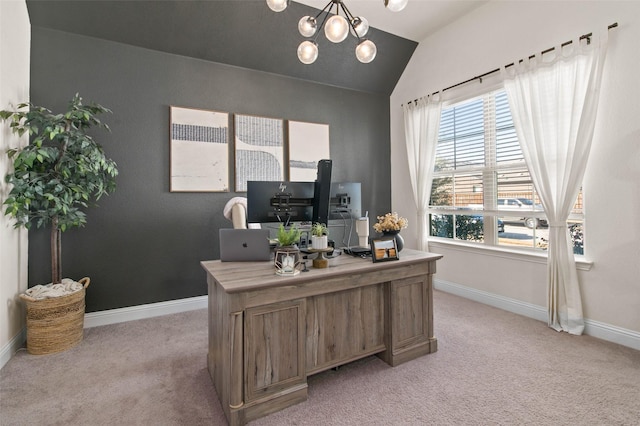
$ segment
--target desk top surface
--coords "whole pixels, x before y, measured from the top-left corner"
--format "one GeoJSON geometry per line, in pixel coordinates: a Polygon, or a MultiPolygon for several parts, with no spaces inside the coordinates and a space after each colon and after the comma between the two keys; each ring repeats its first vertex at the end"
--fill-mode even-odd
{"type": "Polygon", "coordinates": [[[280,276],[275,274],[275,268],[272,261],[250,262],[223,262],[216,260],[202,261],[201,265],[224,289],[228,293],[233,293],[275,286],[299,284],[319,279],[323,279],[348,274],[366,273],[378,270],[392,269],[413,264],[434,261],[440,259],[443,255],[407,249],[403,249],[399,254],[399,260],[372,263],[371,258],[361,258],[344,254],[329,259],[329,267],[320,269],[311,267],[311,260],[306,264],[309,271],[300,273],[294,276],[280,276]]]}

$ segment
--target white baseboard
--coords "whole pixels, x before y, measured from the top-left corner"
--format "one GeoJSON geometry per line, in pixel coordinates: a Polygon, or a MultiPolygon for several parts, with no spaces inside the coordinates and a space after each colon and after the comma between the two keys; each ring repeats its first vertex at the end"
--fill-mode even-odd
{"type": "Polygon", "coordinates": [[[26,339],[26,328],[23,328],[20,332],[9,341],[0,351],[0,370],[10,360],[17,351],[24,347],[26,339]]]}
{"type": "MultiPolygon", "coordinates": [[[[472,288],[449,282],[442,280],[434,279],[434,288],[436,289],[514,313],[545,322],[547,322],[548,317],[546,308],[541,306],[528,303],[472,288]]],[[[640,351],[640,333],[635,331],[588,319],[585,319],[585,325],[584,334],[635,349],[640,351]]]]}
{"type": "Polygon", "coordinates": [[[206,309],[208,306],[208,296],[199,296],[196,297],[141,305],[89,313],[85,314],[84,323],[84,327],[87,328],[124,322],[183,312],[200,309],[206,309]]]}
{"type": "Polygon", "coordinates": [[[640,351],[640,333],[593,320],[585,319],[585,327],[584,334],[632,348],[640,351]]]}
{"type": "MultiPolygon", "coordinates": [[[[208,306],[208,296],[200,296],[191,298],[141,305],[136,306],[89,313],[85,314],[84,323],[84,328],[87,328],[136,320],[200,309],[206,309],[208,306]]],[[[11,341],[0,350],[0,370],[8,362],[17,351],[25,346],[26,338],[26,328],[23,328],[11,341]]]]}
{"type": "Polygon", "coordinates": [[[441,280],[434,279],[434,288],[452,294],[475,301],[514,313],[545,322],[547,321],[547,311],[545,307],[539,306],[487,292],[441,280]]]}

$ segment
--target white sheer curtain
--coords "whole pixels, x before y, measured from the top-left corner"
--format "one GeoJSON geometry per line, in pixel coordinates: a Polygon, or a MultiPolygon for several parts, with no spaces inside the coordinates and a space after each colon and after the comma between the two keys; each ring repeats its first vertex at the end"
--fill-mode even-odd
{"type": "Polygon", "coordinates": [[[564,47],[557,46],[553,53],[541,54],[503,70],[505,85],[517,133],[524,156],[549,222],[548,281],[547,285],[549,326],[559,331],[563,330],[573,334],[582,334],[584,327],[581,295],[567,220],[579,191],[588,159],[596,116],[603,65],[606,54],[606,30],[601,37],[593,38],[590,44],[577,40],[564,47]]]}
{"type": "Polygon", "coordinates": [[[435,156],[438,138],[441,109],[441,103],[439,94],[427,96],[404,106],[404,116],[405,134],[409,171],[414,198],[417,208],[418,221],[417,226],[418,249],[426,251],[428,247],[428,239],[429,229],[427,208],[428,209],[435,163],[435,156]]]}

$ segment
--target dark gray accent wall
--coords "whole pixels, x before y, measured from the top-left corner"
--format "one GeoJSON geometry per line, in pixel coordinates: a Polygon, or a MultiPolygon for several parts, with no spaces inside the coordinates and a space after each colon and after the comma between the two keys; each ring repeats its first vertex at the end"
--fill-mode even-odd
{"type": "Polygon", "coordinates": [[[124,1],[104,0],[26,0],[32,25],[124,43],[145,48],[263,71],[357,90],[390,95],[418,43],[372,28],[366,36],[376,43],[378,52],[375,60],[369,64],[362,64],[355,58],[356,38],[349,36],[347,40],[337,44],[329,42],[323,34],[317,37],[320,53],[317,61],[311,65],[300,64],[296,52],[298,46],[304,39],[297,30],[298,19],[306,15],[316,16],[319,10],[294,2],[282,13],[271,12],[264,0],[217,0],[213,1],[175,0],[128,0],[124,1]]]}
{"type": "MultiPolygon", "coordinates": [[[[334,181],[361,181],[363,186],[363,210],[369,210],[371,217],[390,210],[389,96],[344,89],[317,83],[156,51],[119,43],[32,26],[31,101],[59,112],[78,91],[86,102],[95,101],[113,110],[113,114],[102,117],[112,128],[111,134],[97,129],[93,134],[119,166],[118,188],[114,194],[99,201],[99,207],[88,211],[88,225],[84,228],[69,230],[63,234],[63,276],[75,278],[92,277],[86,300],[88,312],[198,296],[207,294],[205,274],[199,261],[218,258],[218,229],[232,226],[222,215],[223,206],[237,193],[169,193],[169,107],[173,105],[329,124],[334,181]]],[[[29,286],[50,282],[48,231],[34,230],[29,235],[29,286]]]]}

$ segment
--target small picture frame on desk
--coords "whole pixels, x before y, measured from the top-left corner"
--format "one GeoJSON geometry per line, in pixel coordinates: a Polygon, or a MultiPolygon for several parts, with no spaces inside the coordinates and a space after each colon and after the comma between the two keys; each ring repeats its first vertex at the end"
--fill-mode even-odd
{"type": "Polygon", "coordinates": [[[399,260],[398,253],[395,237],[390,239],[371,239],[371,247],[372,259],[374,263],[378,262],[394,260],[399,260]]]}

